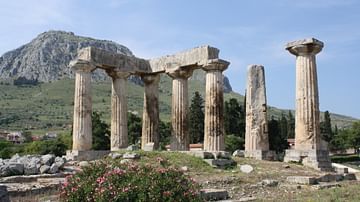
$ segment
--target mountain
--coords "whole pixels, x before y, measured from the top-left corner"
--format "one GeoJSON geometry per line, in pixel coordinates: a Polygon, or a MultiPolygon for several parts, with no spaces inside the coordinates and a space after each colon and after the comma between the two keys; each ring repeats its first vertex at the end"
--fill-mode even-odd
{"type": "MultiPolygon", "coordinates": [[[[92,46],[112,52],[133,56],[133,54],[127,47],[108,40],[100,40],[87,37],[78,36],[71,32],[57,31],[49,31],[41,34],[27,44],[6,53],[0,57],[0,79],[5,80],[12,80],[16,83],[25,84],[31,84],[39,82],[49,82],[66,78],[71,78],[74,76],[68,66],[69,62],[76,57],[78,50],[88,46],[92,46]]],[[[93,73],[93,79],[98,80],[105,80],[109,78],[103,70],[98,70],[93,73]]],[[[196,79],[205,82],[205,73],[202,71],[197,71],[192,79],[196,79]]],[[[232,89],[228,79],[224,78],[224,88],[226,92],[230,92],[232,89]]],[[[128,79],[136,84],[142,84],[138,77],[133,76],[128,79]]]]}

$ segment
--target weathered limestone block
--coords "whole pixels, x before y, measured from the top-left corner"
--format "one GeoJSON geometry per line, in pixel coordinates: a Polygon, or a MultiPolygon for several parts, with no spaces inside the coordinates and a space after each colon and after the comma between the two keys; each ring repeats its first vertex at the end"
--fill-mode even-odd
{"type": "Polygon", "coordinates": [[[111,116],[111,151],[115,151],[127,148],[128,144],[128,139],[127,116],[127,97],[126,99],[127,91],[127,77],[131,75],[126,72],[120,72],[108,71],[108,73],[112,78],[112,90],[111,107],[112,111],[111,116]]]}
{"type": "Polygon", "coordinates": [[[173,78],[172,85],[172,132],[170,148],[171,150],[176,151],[189,150],[189,144],[188,119],[188,78],[192,75],[193,69],[187,69],[177,68],[179,69],[169,72],[167,72],[169,76],[173,78]]]}
{"type": "Polygon", "coordinates": [[[206,92],[205,107],[204,142],[204,151],[221,151],[225,150],[225,144],[224,140],[225,134],[224,135],[223,103],[223,76],[222,72],[229,66],[229,62],[221,60],[213,60],[212,62],[202,68],[206,71],[206,92]]]}
{"type": "Polygon", "coordinates": [[[160,78],[160,74],[152,74],[148,75],[141,76],[145,86],[144,95],[144,107],[143,111],[142,130],[141,149],[145,150],[144,149],[146,144],[153,142],[153,149],[157,149],[159,146],[159,93],[158,86],[160,78]]]}
{"type": "Polygon", "coordinates": [[[246,92],[246,123],[245,146],[245,157],[253,157],[259,159],[265,159],[268,155],[263,153],[269,150],[268,128],[267,111],[266,91],[265,80],[264,67],[260,65],[250,65],[248,68],[247,89],[246,92]]]}
{"type": "Polygon", "coordinates": [[[91,85],[91,72],[95,69],[94,65],[86,61],[77,60],[70,63],[71,68],[76,72],[75,81],[74,111],[73,126],[73,150],[77,150],[81,151],[90,150],[92,147],[92,123],[91,119],[92,111],[91,85]]]}

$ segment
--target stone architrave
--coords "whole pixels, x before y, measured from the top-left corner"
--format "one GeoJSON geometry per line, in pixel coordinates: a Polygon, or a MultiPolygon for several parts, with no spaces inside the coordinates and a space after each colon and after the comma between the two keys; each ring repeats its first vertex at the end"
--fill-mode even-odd
{"type": "Polygon", "coordinates": [[[285,156],[284,161],[301,161],[305,164],[321,170],[326,170],[331,168],[331,163],[328,154],[327,148],[322,148],[321,145],[320,122],[319,117],[320,113],[319,108],[319,100],[316,61],[316,54],[320,52],[324,46],[322,41],[312,38],[291,42],[286,45],[286,49],[292,54],[296,56],[296,101],[295,124],[295,150],[287,150],[285,156]]]}
{"type": "Polygon", "coordinates": [[[153,143],[153,149],[158,149],[159,145],[159,92],[158,87],[160,78],[160,74],[150,74],[141,76],[144,83],[145,88],[144,93],[144,106],[143,113],[142,128],[141,149],[144,150],[145,146],[149,143],[153,143]]]}
{"type": "Polygon", "coordinates": [[[88,61],[77,60],[70,64],[71,68],[75,71],[75,87],[74,104],[73,127],[73,143],[72,150],[83,151],[91,150],[92,146],[92,109],[91,86],[91,73],[96,67],[88,61]]]}
{"type": "Polygon", "coordinates": [[[126,72],[119,72],[113,71],[108,73],[112,78],[112,86],[111,109],[111,141],[110,145],[111,147],[111,151],[116,151],[122,149],[128,148],[128,142],[127,111],[128,113],[127,106],[127,79],[130,73],[126,72]]]}
{"type": "Polygon", "coordinates": [[[228,67],[229,64],[230,63],[222,60],[214,60],[202,68],[206,71],[206,87],[205,110],[204,137],[204,151],[225,151],[225,144],[224,140],[225,136],[224,132],[223,105],[223,76],[222,72],[228,67]]]}
{"type": "Polygon", "coordinates": [[[245,157],[250,157],[262,160],[265,159],[269,160],[273,159],[274,153],[269,151],[268,125],[267,114],[267,104],[266,93],[265,76],[264,67],[260,65],[249,65],[248,68],[247,80],[246,97],[246,123],[245,146],[245,157]]]}
{"type": "Polygon", "coordinates": [[[177,69],[167,73],[172,79],[172,109],[171,116],[172,128],[171,133],[172,131],[171,139],[170,150],[175,151],[180,151],[189,150],[189,145],[190,141],[188,129],[188,79],[192,74],[194,68],[188,67],[190,68],[183,68],[179,67],[177,69]]]}

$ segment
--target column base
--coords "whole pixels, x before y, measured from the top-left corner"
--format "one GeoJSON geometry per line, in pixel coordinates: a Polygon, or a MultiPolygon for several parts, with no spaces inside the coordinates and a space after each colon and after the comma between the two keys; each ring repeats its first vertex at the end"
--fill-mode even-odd
{"type": "Polygon", "coordinates": [[[89,150],[85,151],[73,150],[67,150],[66,153],[66,157],[64,157],[68,160],[77,161],[88,161],[100,159],[107,155],[112,151],[108,150],[89,150]]]}
{"type": "Polygon", "coordinates": [[[244,152],[244,156],[247,158],[253,158],[259,160],[267,160],[271,161],[276,160],[277,155],[276,154],[274,151],[269,151],[271,150],[266,151],[262,150],[257,150],[247,151],[245,150],[244,152]]]}
{"type": "Polygon", "coordinates": [[[331,172],[335,170],[332,168],[328,150],[286,150],[284,158],[284,162],[294,162],[301,163],[306,166],[311,167],[317,170],[331,172]]]}

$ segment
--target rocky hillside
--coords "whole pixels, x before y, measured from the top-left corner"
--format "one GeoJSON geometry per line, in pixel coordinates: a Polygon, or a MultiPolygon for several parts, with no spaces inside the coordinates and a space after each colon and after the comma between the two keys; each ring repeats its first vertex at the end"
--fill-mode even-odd
{"type": "MultiPolygon", "coordinates": [[[[71,32],[57,31],[49,31],[41,34],[27,44],[6,53],[0,57],[0,79],[5,80],[13,80],[18,83],[27,83],[48,82],[65,78],[71,78],[73,75],[69,68],[67,67],[70,61],[76,57],[77,51],[84,47],[91,46],[97,47],[108,51],[130,55],[134,55],[127,47],[108,40],[100,40],[87,37],[78,36],[71,32]]],[[[99,70],[92,75],[95,80],[104,80],[108,78],[106,74],[103,71],[99,70]]],[[[205,77],[203,71],[199,71],[192,78],[201,81],[205,81],[205,77]]],[[[225,78],[224,87],[227,92],[231,91],[231,87],[227,78],[225,78]]],[[[131,77],[130,80],[135,83],[140,84],[139,78],[131,77]]]]}

